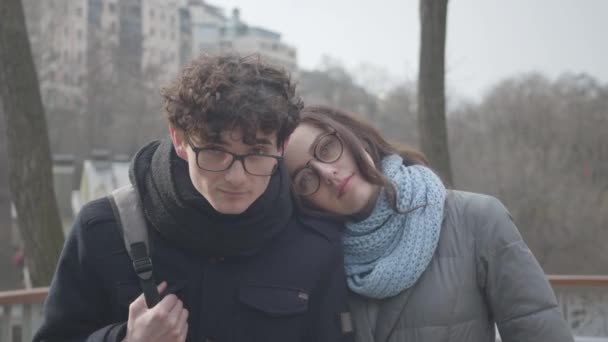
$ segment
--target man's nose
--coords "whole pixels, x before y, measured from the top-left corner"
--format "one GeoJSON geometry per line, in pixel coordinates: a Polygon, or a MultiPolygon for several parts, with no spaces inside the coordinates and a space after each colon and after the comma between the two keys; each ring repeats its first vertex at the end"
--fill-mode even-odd
{"type": "Polygon", "coordinates": [[[235,160],[228,170],[226,169],[225,180],[233,184],[239,184],[246,181],[246,172],[244,168],[243,160],[235,160]]]}

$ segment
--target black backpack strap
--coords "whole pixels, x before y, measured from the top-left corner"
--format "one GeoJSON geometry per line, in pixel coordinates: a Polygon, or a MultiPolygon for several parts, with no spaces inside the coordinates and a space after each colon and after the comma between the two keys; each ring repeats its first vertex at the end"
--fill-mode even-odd
{"type": "Polygon", "coordinates": [[[157,289],[153,274],[153,265],[150,256],[150,252],[147,225],[143,213],[141,202],[135,190],[132,185],[128,185],[115,190],[108,196],[119,227],[121,229],[125,245],[133,264],[134,269],[140,281],[140,283],[148,308],[155,306],[160,300],[160,296],[157,289]]]}

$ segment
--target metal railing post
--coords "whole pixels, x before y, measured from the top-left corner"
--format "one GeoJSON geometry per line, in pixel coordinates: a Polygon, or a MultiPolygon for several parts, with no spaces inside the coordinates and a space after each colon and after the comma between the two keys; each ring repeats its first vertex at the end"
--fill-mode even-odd
{"type": "Polygon", "coordinates": [[[12,341],[12,305],[6,304],[1,306],[3,310],[3,314],[0,317],[0,341],[12,341]]]}

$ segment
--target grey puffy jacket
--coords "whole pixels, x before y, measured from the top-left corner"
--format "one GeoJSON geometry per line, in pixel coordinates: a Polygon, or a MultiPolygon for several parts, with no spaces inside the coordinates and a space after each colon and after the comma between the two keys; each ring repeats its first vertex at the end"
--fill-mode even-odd
{"type": "Polygon", "coordinates": [[[504,342],[565,342],[574,341],[572,335],[557,305],[555,296],[542,269],[520,235],[507,210],[497,199],[489,196],[450,190],[446,199],[445,214],[438,246],[430,265],[413,287],[394,297],[382,300],[368,299],[352,294],[350,302],[357,342],[466,342],[495,342],[495,323],[504,342]]]}

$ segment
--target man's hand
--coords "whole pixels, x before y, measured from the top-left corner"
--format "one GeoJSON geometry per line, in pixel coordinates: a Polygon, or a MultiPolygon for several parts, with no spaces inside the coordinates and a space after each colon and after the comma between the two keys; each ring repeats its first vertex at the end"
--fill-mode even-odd
{"type": "MultiPolygon", "coordinates": [[[[183,306],[182,301],[172,294],[165,296],[157,305],[148,310],[143,294],[141,294],[135,301],[130,304],[129,311],[129,316],[127,326],[127,334],[124,341],[131,342],[138,342],[142,341],[156,342],[175,341],[182,342],[186,339],[188,328],[187,317],[188,319],[188,311],[183,306]]],[[[162,294],[167,289],[167,283],[163,281],[158,287],[158,291],[162,294]]]]}

